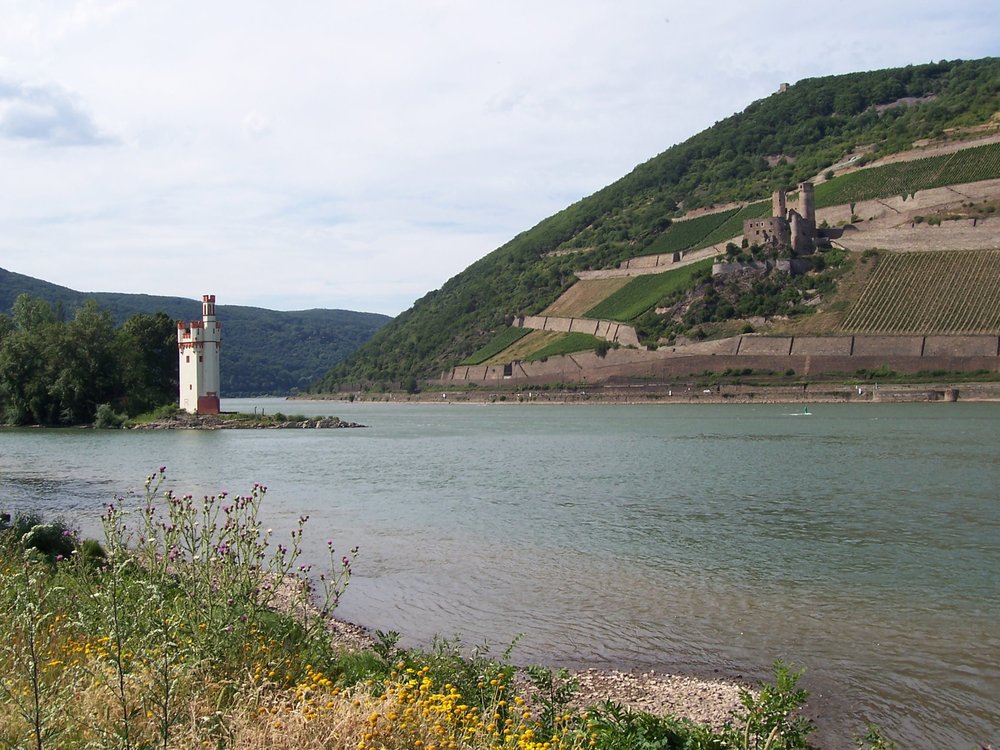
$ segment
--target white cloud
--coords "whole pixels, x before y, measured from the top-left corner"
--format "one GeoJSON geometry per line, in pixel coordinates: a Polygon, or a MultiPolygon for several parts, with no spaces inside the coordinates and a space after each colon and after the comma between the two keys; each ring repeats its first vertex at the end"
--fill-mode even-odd
{"type": "Polygon", "coordinates": [[[59,146],[72,145],[106,145],[114,143],[114,138],[101,132],[91,117],[73,96],[56,85],[39,86],[0,80],[0,138],[17,139],[42,142],[59,146]]]}
{"type": "Polygon", "coordinates": [[[772,92],[780,81],[938,59],[996,54],[1000,14],[993,3],[952,2],[945,14],[929,1],[874,4],[847,0],[834,8],[797,5],[794,13],[775,13],[772,3],[724,1],[710,6],[647,0],[553,0],[547,3],[372,0],[368,3],[311,0],[280,6],[262,0],[153,3],[52,0],[0,0],[0,81],[0,156],[7,179],[0,181],[0,259],[6,268],[85,290],[113,290],[197,296],[211,290],[221,301],[286,308],[324,306],[397,313],[475,260],[570,202],[595,191],[666,148],[772,92]]]}

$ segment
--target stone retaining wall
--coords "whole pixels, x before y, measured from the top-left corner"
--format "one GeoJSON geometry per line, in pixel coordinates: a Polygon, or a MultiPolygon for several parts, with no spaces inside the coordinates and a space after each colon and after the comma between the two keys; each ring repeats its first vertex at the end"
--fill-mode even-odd
{"type": "Polygon", "coordinates": [[[851,355],[855,337],[795,337],[792,342],[791,354],[806,356],[837,356],[842,357],[851,355]]]}
{"type": "Polygon", "coordinates": [[[954,357],[971,356],[995,356],[999,354],[995,337],[975,336],[927,336],[925,340],[923,351],[924,356],[950,356],[954,357]]]}
{"type": "Polygon", "coordinates": [[[743,356],[768,355],[766,356],[785,356],[791,353],[793,338],[742,336],[736,353],[743,356]]]}
{"type": "Polygon", "coordinates": [[[567,333],[576,332],[586,333],[623,346],[639,347],[638,337],[633,327],[614,321],[583,318],[548,316],[525,316],[514,321],[512,326],[537,330],[565,332],[567,333]]]}
{"type": "Polygon", "coordinates": [[[709,371],[718,372],[728,368],[783,371],[791,369],[798,374],[837,373],[852,374],[858,371],[888,367],[896,372],[909,374],[938,370],[947,372],[974,371],[1000,372],[1000,337],[996,336],[796,337],[739,336],[729,339],[649,351],[634,349],[611,349],[603,358],[591,351],[549,358],[546,362],[519,362],[506,365],[457,367],[437,380],[443,383],[468,383],[513,382],[535,384],[563,381],[601,383],[617,379],[684,377],[709,371]]]}
{"type": "Polygon", "coordinates": [[[855,336],[853,354],[857,356],[909,357],[920,357],[923,352],[924,337],[918,336],[855,336]]]}
{"type": "Polygon", "coordinates": [[[726,246],[729,242],[741,243],[742,236],[738,236],[730,240],[697,250],[684,253],[677,253],[633,257],[620,263],[618,268],[575,272],[576,277],[580,279],[599,279],[658,274],[686,266],[707,258],[717,256],[725,252],[726,246]]]}

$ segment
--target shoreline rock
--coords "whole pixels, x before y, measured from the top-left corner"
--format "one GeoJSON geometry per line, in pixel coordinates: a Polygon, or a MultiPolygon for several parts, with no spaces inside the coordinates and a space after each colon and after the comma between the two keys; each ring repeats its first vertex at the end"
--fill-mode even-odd
{"type": "Polygon", "coordinates": [[[198,415],[182,414],[146,423],[132,425],[128,429],[143,430],[163,430],[186,429],[211,430],[228,429],[324,429],[361,428],[366,426],[358,423],[342,420],[338,417],[317,417],[298,420],[278,420],[265,416],[258,417],[232,414],[210,415],[198,415]]]}
{"type": "Polygon", "coordinates": [[[722,679],[710,680],[686,675],[646,671],[633,673],[616,670],[588,668],[570,673],[580,684],[573,703],[581,707],[593,706],[609,700],[631,709],[660,716],[669,715],[709,725],[716,730],[722,729],[726,722],[733,719],[742,706],[740,699],[741,692],[752,688],[739,682],[722,679]]]}

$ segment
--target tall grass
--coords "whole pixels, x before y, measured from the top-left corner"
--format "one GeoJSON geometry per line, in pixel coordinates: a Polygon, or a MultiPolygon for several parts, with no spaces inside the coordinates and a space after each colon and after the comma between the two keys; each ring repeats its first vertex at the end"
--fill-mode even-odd
{"type": "Polygon", "coordinates": [[[0,576],[0,645],[5,663],[15,667],[0,674],[0,694],[12,718],[0,723],[0,747],[169,747],[214,733],[223,716],[262,699],[268,689],[292,687],[313,669],[335,669],[337,656],[323,625],[348,584],[354,552],[338,557],[329,543],[330,567],[313,580],[310,566],[299,563],[304,516],[286,543],[272,544],[271,532],[263,528],[258,513],[267,488],[257,484],[247,495],[230,497],[224,493],[199,499],[161,490],[166,475],[162,469],[147,479],[145,496],[137,509],[116,500],[104,512],[104,548],[76,543],[74,531],[56,526],[59,539],[74,542],[68,555],[48,553],[36,543],[51,536],[51,525],[38,524],[19,536],[16,522],[2,533],[0,576]],[[215,706],[210,713],[198,715],[205,706],[215,706]]]}

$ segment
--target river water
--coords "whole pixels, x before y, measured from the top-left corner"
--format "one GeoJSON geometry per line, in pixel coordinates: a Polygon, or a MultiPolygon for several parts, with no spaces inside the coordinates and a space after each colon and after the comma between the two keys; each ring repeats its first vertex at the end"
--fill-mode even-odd
{"type": "Polygon", "coordinates": [[[146,474],[165,464],[173,488],[194,494],[247,491],[255,480],[267,485],[267,522],[285,534],[300,514],[309,514],[307,554],[317,557],[329,537],[341,551],[360,546],[354,578],[337,614],[367,627],[404,632],[406,644],[426,644],[437,634],[502,648],[523,632],[512,658],[519,663],[681,671],[706,676],[765,677],[776,657],[804,668],[823,747],[843,749],[872,720],[907,748],[967,748],[1000,738],[1000,404],[814,405],[809,416],[788,405],[614,406],[379,404],[229,400],[223,408],[334,415],[368,425],[367,430],[183,431],[0,430],[0,505],[64,514],[92,532],[103,502],[141,487],[146,474]]]}

